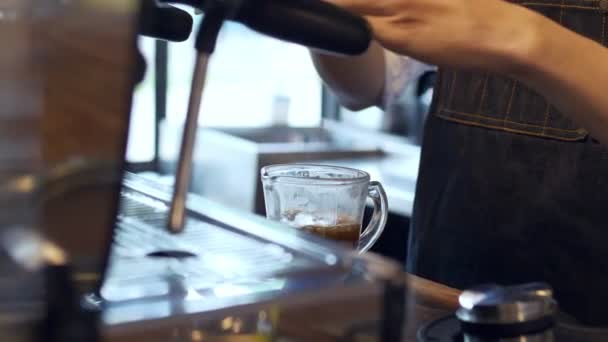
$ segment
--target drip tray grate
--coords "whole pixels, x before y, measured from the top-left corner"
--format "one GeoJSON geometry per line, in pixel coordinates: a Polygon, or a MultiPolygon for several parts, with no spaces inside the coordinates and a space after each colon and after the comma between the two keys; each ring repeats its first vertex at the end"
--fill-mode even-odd
{"type": "Polygon", "coordinates": [[[154,288],[154,284],[166,284],[168,279],[180,278],[183,286],[203,290],[228,282],[245,282],[249,283],[266,282],[270,279],[284,276],[293,272],[309,271],[329,267],[325,263],[274,243],[241,233],[207,222],[192,215],[187,219],[184,231],[180,234],[172,234],[166,230],[168,207],[166,203],[135,191],[124,191],[121,198],[121,205],[110,258],[110,264],[104,284],[106,290],[111,287],[111,291],[101,294],[105,297],[112,297],[117,300],[124,299],[130,295],[126,288],[142,286],[149,290],[154,288]]]}

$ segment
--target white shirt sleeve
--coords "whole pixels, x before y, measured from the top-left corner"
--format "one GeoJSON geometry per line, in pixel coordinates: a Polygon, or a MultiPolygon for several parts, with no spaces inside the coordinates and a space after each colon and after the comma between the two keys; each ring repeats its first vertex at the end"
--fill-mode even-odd
{"type": "Polygon", "coordinates": [[[386,70],[385,81],[382,100],[382,107],[386,109],[395,101],[399,98],[406,86],[415,81],[425,72],[435,70],[435,66],[429,65],[418,61],[410,57],[399,55],[389,50],[385,50],[385,60],[386,70]]]}

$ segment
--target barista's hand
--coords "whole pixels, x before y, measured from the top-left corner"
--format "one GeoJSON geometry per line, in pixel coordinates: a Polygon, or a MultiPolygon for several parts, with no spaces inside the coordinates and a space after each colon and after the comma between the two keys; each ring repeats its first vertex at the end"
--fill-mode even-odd
{"type": "Polygon", "coordinates": [[[329,2],[342,7],[367,19],[373,27],[376,39],[387,49],[436,65],[463,68],[472,68],[498,72],[507,72],[519,62],[535,44],[538,25],[543,23],[544,17],[522,7],[500,0],[326,0],[329,2]]]}

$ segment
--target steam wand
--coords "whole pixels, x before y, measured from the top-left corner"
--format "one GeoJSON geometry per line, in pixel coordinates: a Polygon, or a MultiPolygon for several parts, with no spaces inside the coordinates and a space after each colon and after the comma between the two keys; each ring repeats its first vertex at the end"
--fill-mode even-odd
{"type": "Polygon", "coordinates": [[[200,106],[205,83],[209,58],[214,51],[218,35],[226,16],[226,9],[219,1],[206,1],[205,14],[196,37],[195,46],[197,53],[191,87],[187,114],[185,122],[175,180],[174,189],[168,221],[168,230],[173,233],[179,233],[183,231],[185,222],[186,204],[191,179],[193,152],[195,146],[200,106]]]}

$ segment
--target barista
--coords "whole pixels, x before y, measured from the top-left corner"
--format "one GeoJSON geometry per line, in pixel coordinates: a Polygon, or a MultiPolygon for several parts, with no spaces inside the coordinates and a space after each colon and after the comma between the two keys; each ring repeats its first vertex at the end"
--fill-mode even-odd
{"type": "Polygon", "coordinates": [[[409,272],[459,288],[490,282],[505,284],[544,280],[552,285],[563,310],[583,323],[606,324],[608,320],[608,230],[605,214],[608,207],[608,151],[603,143],[608,144],[608,50],[605,46],[608,33],[608,0],[541,0],[532,2],[493,0],[329,0],[334,3],[367,18],[374,30],[376,41],[362,57],[344,58],[313,53],[313,61],[322,78],[346,107],[356,110],[371,106],[386,107],[407,81],[427,64],[440,66],[435,96],[425,130],[407,262],[409,272]]]}

